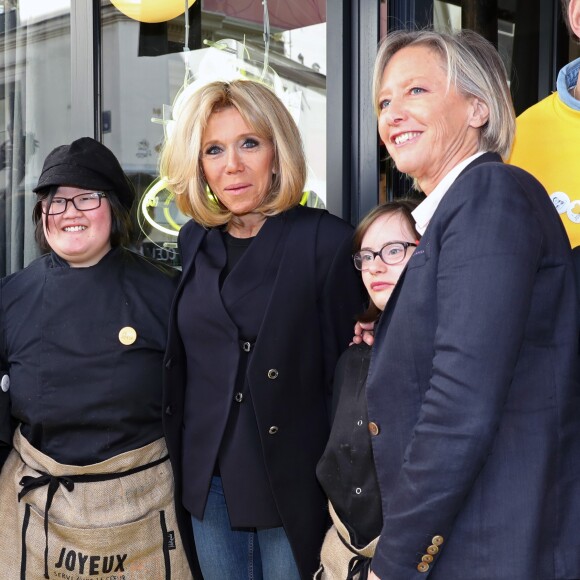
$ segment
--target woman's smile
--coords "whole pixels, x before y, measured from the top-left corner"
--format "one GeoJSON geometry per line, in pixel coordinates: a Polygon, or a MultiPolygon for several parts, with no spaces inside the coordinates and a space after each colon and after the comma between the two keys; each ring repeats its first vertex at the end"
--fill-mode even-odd
{"type": "Polygon", "coordinates": [[[404,47],[392,57],[385,68],[378,96],[379,116],[379,133],[398,170],[415,178],[423,191],[428,195],[440,180],[458,163],[478,151],[479,128],[483,122],[478,116],[474,98],[465,96],[449,84],[442,57],[428,47],[419,45],[404,47]]]}
{"type": "MultiPolygon", "coordinates": [[[[105,197],[101,201],[99,207],[86,211],[81,211],[76,208],[73,203],[67,203],[64,213],[48,216],[48,226],[43,222],[44,233],[47,241],[52,249],[73,267],[87,267],[98,263],[108,252],[111,248],[110,240],[112,223],[110,203],[105,197]]],[[[74,187],[60,186],[57,191],[55,197],[69,199],[89,190],[74,187]]]]}

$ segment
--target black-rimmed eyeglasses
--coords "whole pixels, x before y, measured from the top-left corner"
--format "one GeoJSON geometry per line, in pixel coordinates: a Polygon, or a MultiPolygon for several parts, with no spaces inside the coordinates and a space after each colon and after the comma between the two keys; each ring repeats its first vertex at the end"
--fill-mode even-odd
{"type": "Polygon", "coordinates": [[[48,206],[48,200],[42,200],[42,212],[49,215],[56,215],[64,213],[68,207],[68,203],[71,202],[76,209],[83,212],[93,210],[99,208],[101,204],[101,199],[106,197],[106,194],[102,192],[87,192],[71,197],[73,198],[53,197],[48,206]]]}
{"type": "Polygon", "coordinates": [[[371,263],[373,263],[377,255],[386,265],[395,265],[400,263],[405,259],[408,247],[417,247],[418,243],[394,241],[386,243],[379,251],[375,251],[367,249],[356,252],[353,256],[354,266],[361,271],[368,269],[371,263]]]}

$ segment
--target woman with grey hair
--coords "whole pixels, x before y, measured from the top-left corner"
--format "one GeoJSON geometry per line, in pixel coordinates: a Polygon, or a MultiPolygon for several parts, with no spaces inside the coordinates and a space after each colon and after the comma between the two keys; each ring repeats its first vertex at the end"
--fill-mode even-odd
{"type": "Polygon", "coordinates": [[[370,578],[409,580],[425,574],[432,580],[468,579],[473,580],[558,580],[580,578],[580,538],[575,528],[580,512],[580,422],[578,416],[576,293],[569,245],[557,214],[543,188],[529,173],[503,163],[513,140],[514,115],[502,61],[493,46],[473,31],[445,34],[425,30],[392,32],[383,40],[376,60],[374,94],[380,136],[398,169],[412,177],[427,197],[413,213],[421,239],[387,305],[376,329],[373,356],[366,388],[375,464],[382,498],[382,530],[372,563],[370,578]]]}

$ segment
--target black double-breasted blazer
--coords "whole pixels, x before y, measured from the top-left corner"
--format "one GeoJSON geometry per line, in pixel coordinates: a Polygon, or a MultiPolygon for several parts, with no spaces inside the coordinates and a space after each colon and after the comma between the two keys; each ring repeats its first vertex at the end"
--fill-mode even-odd
{"type": "MultiPolygon", "coordinates": [[[[354,319],[363,306],[364,294],[361,281],[351,261],[352,227],[324,210],[298,207],[271,218],[251,244],[269,244],[280,228],[288,228],[272,292],[261,313],[262,321],[247,370],[247,383],[250,389],[267,473],[272,493],[302,577],[310,578],[317,568],[320,547],[328,524],[325,496],[316,479],[316,464],[324,449],[329,433],[329,407],[333,374],[337,359],[351,339],[354,319]]],[[[187,352],[178,328],[177,311],[184,288],[196,274],[196,256],[208,231],[192,221],[180,230],[179,243],[183,269],[182,277],[171,312],[165,366],[165,383],[163,399],[165,433],[175,472],[177,501],[183,500],[190,510],[203,513],[215,461],[214,448],[209,444],[220,415],[229,414],[230,408],[208,388],[195,385],[195,369],[187,369],[187,352]],[[198,439],[194,457],[182,458],[184,421],[194,421],[198,439]],[[185,392],[188,375],[194,394],[185,392]]],[[[215,344],[198,346],[218,370],[235,364],[215,344]]],[[[263,261],[252,264],[245,260],[246,275],[251,279],[262,277],[263,261]]],[[[191,524],[182,520],[183,534],[191,524]]],[[[239,477],[252,477],[242,473],[239,477]]]]}

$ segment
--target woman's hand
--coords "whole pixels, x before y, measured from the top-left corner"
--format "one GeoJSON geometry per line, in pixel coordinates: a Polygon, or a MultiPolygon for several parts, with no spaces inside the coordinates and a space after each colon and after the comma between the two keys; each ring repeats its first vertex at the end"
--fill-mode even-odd
{"type": "Polygon", "coordinates": [[[371,347],[374,341],[374,322],[356,322],[354,329],[354,335],[351,344],[360,344],[364,342],[371,347]]]}

